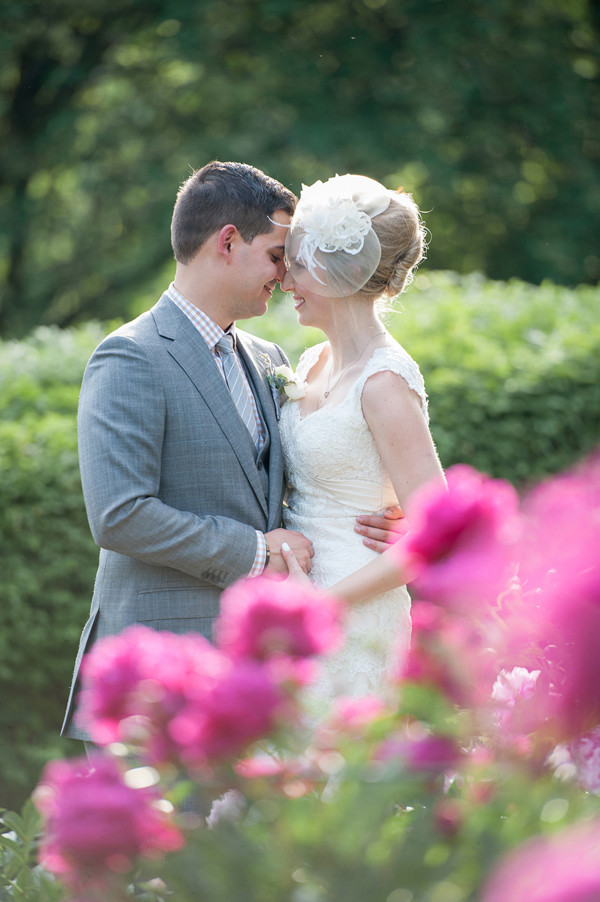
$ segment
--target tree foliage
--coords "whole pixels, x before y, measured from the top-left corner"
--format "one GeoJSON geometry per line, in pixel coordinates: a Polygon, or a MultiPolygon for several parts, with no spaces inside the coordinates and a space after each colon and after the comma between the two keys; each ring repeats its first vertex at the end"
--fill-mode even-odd
{"type": "Polygon", "coordinates": [[[202,4],[186,0],[45,0],[16,0],[5,9],[0,45],[4,62],[0,77],[0,197],[5,214],[0,229],[1,333],[21,336],[38,323],[67,325],[76,320],[125,314],[169,269],[168,223],[177,188],[190,172],[211,158],[240,159],[258,165],[299,192],[301,183],[345,171],[359,171],[414,193],[432,232],[431,265],[466,272],[478,269],[493,278],[519,277],[537,283],[546,277],[568,284],[597,280],[600,268],[593,223],[600,201],[600,102],[598,48],[599,11],[593,0],[458,0],[450,5],[434,0],[203,0],[202,4]]]}

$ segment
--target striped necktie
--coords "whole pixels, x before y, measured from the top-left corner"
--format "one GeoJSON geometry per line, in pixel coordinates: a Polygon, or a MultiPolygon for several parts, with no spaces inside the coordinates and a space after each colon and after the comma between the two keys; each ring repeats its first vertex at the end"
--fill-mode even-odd
{"type": "Polygon", "coordinates": [[[221,355],[226,383],[239,414],[253,440],[255,447],[259,445],[259,432],[249,393],[250,389],[244,375],[233,345],[233,336],[229,333],[225,333],[216,345],[221,355]]]}

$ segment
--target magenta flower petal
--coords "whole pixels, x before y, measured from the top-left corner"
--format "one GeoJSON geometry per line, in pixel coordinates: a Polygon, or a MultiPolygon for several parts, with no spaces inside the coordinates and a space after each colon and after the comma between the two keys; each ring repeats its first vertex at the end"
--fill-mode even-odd
{"type": "Polygon", "coordinates": [[[520,532],[517,494],[509,483],[492,479],[464,465],[456,465],[447,471],[447,490],[437,482],[427,486],[413,497],[408,513],[410,530],[406,539],[400,546],[400,555],[409,574],[414,574],[414,587],[420,598],[440,604],[465,606],[493,601],[503,587],[510,572],[511,554],[520,532]]]}
{"type": "Polygon", "coordinates": [[[279,582],[263,578],[240,581],[224,592],[221,601],[221,613],[215,625],[215,634],[218,647],[235,658],[251,657],[262,661],[279,654],[294,658],[306,658],[334,651],[340,646],[342,639],[340,623],[342,604],[331,596],[299,585],[289,580],[279,582]]]}
{"type": "Polygon", "coordinates": [[[482,895],[482,902],[575,902],[596,902],[600,897],[600,823],[596,820],[572,826],[551,837],[536,838],[526,843],[504,859],[492,874],[482,895]]]}
{"type": "Polygon", "coordinates": [[[40,860],[50,870],[58,874],[67,882],[73,882],[109,871],[126,872],[133,867],[138,856],[152,856],[176,849],[183,845],[183,838],[164,812],[153,804],[160,798],[152,789],[135,789],[126,785],[121,769],[115,760],[98,754],[90,763],[85,759],[53,762],[47,765],[33,798],[45,821],[40,860]]]}

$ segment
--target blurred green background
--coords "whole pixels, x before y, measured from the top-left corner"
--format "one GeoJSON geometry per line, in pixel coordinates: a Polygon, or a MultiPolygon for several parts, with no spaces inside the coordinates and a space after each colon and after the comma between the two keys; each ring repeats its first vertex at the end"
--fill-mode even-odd
{"type": "MultiPolygon", "coordinates": [[[[57,738],[79,633],[87,614],[98,553],[86,523],[77,464],[75,413],[82,371],[92,349],[117,320],[125,320],[152,306],[175,272],[168,233],[176,191],[192,170],[215,158],[252,162],[299,193],[301,184],[352,170],[414,193],[431,233],[430,253],[389,327],[422,367],[430,397],[432,431],[445,467],[462,460],[523,487],[576,461],[600,442],[600,246],[597,221],[600,208],[600,3],[596,0],[255,0],[12,0],[3,4],[0,26],[0,762],[0,806],[17,807],[31,790],[44,760],[81,749],[57,738]]],[[[293,362],[320,334],[298,328],[292,306],[277,296],[267,317],[247,325],[284,346],[293,362]]]]}
{"type": "Polygon", "coordinates": [[[301,183],[348,171],[361,172],[414,193],[432,233],[429,267],[460,272],[480,271],[494,279],[520,278],[536,284],[546,278],[568,285],[599,280],[600,264],[597,218],[600,207],[600,6],[596,0],[238,0],[13,0],[3,5],[0,35],[0,208],[0,335],[23,336],[37,323],[66,325],[85,318],[126,316],[136,299],[144,308],[170,277],[169,221],[177,188],[191,171],[213,158],[244,160],[263,169],[299,193],[301,183]]]}

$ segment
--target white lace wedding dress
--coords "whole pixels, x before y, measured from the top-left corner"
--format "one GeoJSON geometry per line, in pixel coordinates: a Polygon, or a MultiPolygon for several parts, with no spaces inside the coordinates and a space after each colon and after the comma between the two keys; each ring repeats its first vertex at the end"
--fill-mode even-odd
{"type": "MultiPolygon", "coordinates": [[[[323,407],[305,416],[301,416],[301,401],[287,401],[281,409],[280,430],[285,457],[289,490],[283,525],[306,535],[314,545],[311,578],[318,587],[326,589],[370,561],[377,554],[362,544],[362,537],[354,531],[355,519],[359,514],[380,512],[398,501],[362,412],[361,397],[364,385],[369,376],[381,371],[391,371],[402,376],[420,398],[423,411],[427,418],[427,400],[422,376],[415,361],[399,345],[376,349],[348,393],[339,405],[323,407]]],[[[314,686],[314,694],[324,702],[341,695],[385,694],[388,672],[407,651],[410,639],[410,596],[403,586],[350,607],[345,623],[346,642],[342,650],[324,659],[321,678],[314,686]]],[[[325,343],[307,349],[300,359],[297,372],[303,381],[319,358],[325,343]]]]}

